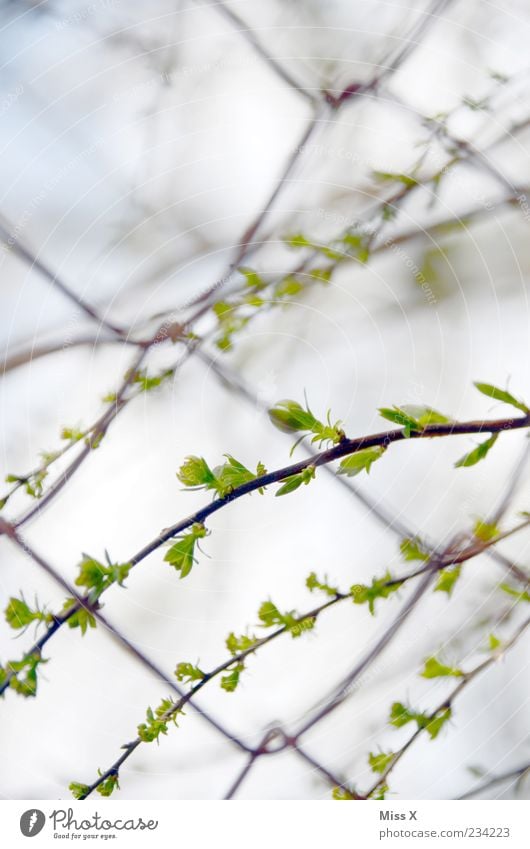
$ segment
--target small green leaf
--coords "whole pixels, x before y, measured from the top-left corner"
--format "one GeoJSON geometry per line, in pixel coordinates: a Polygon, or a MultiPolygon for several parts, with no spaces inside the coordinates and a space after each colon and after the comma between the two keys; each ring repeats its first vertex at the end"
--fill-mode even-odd
{"type": "Polygon", "coordinates": [[[499,586],[503,591],[512,597],[518,602],[524,601],[525,602],[530,602],[530,594],[526,591],[520,591],[512,587],[508,583],[504,583],[499,586]]]}
{"type": "Polygon", "coordinates": [[[372,175],[378,180],[382,182],[387,182],[402,183],[406,188],[411,188],[417,184],[417,180],[410,176],[402,173],[398,173],[375,170],[372,175]]]}
{"type": "Polygon", "coordinates": [[[488,453],[495,443],[498,437],[498,433],[493,433],[488,439],[476,446],[477,447],[454,463],[456,468],[473,466],[486,457],[488,453]]]}
{"type": "Polygon", "coordinates": [[[305,485],[309,484],[311,480],[315,477],[315,466],[309,466],[301,472],[284,479],[282,479],[283,486],[274,494],[277,496],[282,496],[290,493],[294,491],[304,484],[305,485]]]}
{"type": "Polygon", "coordinates": [[[495,522],[489,522],[478,519],[475,523],[473,530],[475,537],[486,543],[496,538],[500,532],[499,528],[495,522]]]}
{"type": "Polygon", "coordinates": [[[252,648],[259,640],[254,635],[250,636],[244,635],[236,636],[232,631],[226,639],[226,646],[229,652],[234,655],[244,652],[252,648]]]}
{"type": "Polygon", "coordinates": [[[375,615],[375,602],[377,598],[388,598],[392,593],[398,591],[402,582],[392,578],[391,574],[388,572],[381,578],[374,578],[370,586],[358,584],[353,585],[350,589],[350,593],[354,604],[362,604],[367,603],[371,614],[375,615]]]}
{"type": "Polygon", "coordinates": [[[444,725],[448,722],[451,717],[451,708],[444,708],[428,720],[424,727],[432,739],[435,739],[444,725]]]}
{"type": "Polygon", "coordinates": [[[525,414],[529,414],[529,408],[524,402],[516,398],[510,393],[495,386],[487,383],[475,382],[474,385],[480,392],[490,398],[510,405],[520,410],[525,414]]]}
{"type": "Polygon", "coordinates": [[[402,556],[405,561],[428,561],[430,557],[429,553],[419,537],[415,537],[413,538],[406,538],[401,541],[400,546],[400,551],[402,556]]]}
{"type": "Polygon", "coordinates": [[[357,798],[353,791],[351,791],[344,787],[334,787],[332,791],[332,800],[354,800],[357,798]]]}
{"type": "Polygon", "coordinates": [[[207,533],[206,528],[201,523],[195,523],[187,534],[180,537],[177,542],[172,545],[165,555],[164,560],[174,567],[180,574],[181,579],[187,576],[190,572],[196,560],[194,553],[197,540],[205,537],[207,533]]]}
{"type": "Polygon", "coordinates": [[[221,688],[228,692],[234,692],[239,684],[241,674],[245,668],[244,664],[238,663],[226,676],[222,676],[221,681],[221,688]]]}
{"type": "Polygon", "coordinates": [[[409,438],[412,432],[421,431],[422,427],[418,421],[407,413],[401,408],[395,406],[392,408],[379,408],[378,413],[384,418],[403,427],[405,437],[409,438]]]}
{"type": "Polygon", "coordinates": [[[42,611],[30,609],[24,600],[15,597],[11,597],[5,611],[5,617],[7,622],[11,628],[16,629],[24,628],[35,621],[49,623],[53,621],[53,616],[42,611]]]}
{"type": "MultiPolygon", "coordinates": [[[[85,634],[88,628],[96,628],[96,619],[92,613],[85,607],[81,607],[80,609],[70,616],[67,621],[68,627],[73,629],[79,627],[83,636],[85,634]]],[[[66,614],[73,607],[77,605],[76,599],[72,598],[67,598],[64,603],[61,612],[62,615],[66,614]]]]}
{"type": "Polygon", "coordinates": [[[175,674],[178,681],[189,683],[201,680],[205,677],[206,673],[199,669],[199,667],[188,662],[180,662],[175,669],[175,674]]]}
{"type": "Polygon", "coordinates": [[[381,752],[376,754],[372,753],[369,754],[369,764],[373,772],[383,774],[392,763],[396,756],[394,752],[389,752],[387,753],[381,752]]]}
{"type": "Polygon", "coordinates": [[[177,479],[187,487],[204,487],[209,488],[215,481],[215,477],[204,458],[192,455],[188,455],[177,473],[177,479]]]}
{"type": "Polygon", "coordinates": [[[460,669],[442,664],[436,657],[430,657],[425,662],[424,668],[421,673],[422,677],[429,679],[440,677],[445,677],[449,676],[456,677],[462,677],[464,673],[460,669]]]}
{"type": "Polygon", "coordinates": [[[338,588],[329,585],[327,581],[327,576],[325,576],[323,581],[319,580],[315,572],[311,572],[306,581],[306,587],[312,592],[315,590],[319,590],[329,596],[334,597],[338,596],[340,594],[338,588]]]}
{"type": "Polygon", "coordinates": [[[492,632],[488,639],[489,650],[494,652],[501,647],[502,643],[500,639],[496,637],[492,632]]]}
{"type": "Polygon", "coordinates": [[[284,400],[277,403],[274,407],[269,410],[269,416],[273,424],[280,430],[287,433],[294,433],[302,431],[311,431],[318,422],[310,411],[305,409],[295,401],[288,400],[284,400]]]}
{"type": "Polygon", "coordinates": [[[384,454],[386,449],[385,446],[376,446],[371,448],[363,449],[343,459],[341,462],[337,473],[353,477],[363,471],[369,472],[372,464],[384,454]]]}
{"type": "Polygon", "coordinates": [[[433,591],[445,592],[450,596],[459,577],[461,572],[461,566],[456,566],[454,567],[441,570],[438,577],[437,583],[433,591]]]}
{"type": "MultiPolygon", "coordinates": [[[[96,789],[99,794],[104,797],[110,797],[115,789],[120,789],[118,772],[112,773],[97,786],[96,789]]],[[[98,773],[101,777],[101,772],[99,769],[98,773]]]]}
{"type": "Polygon", "coordinates": [[[69,785],[69,789],[75,799],[80,799],[84,798],[90,789],[88,785],[76,782],[71,782],[69,785]]]}

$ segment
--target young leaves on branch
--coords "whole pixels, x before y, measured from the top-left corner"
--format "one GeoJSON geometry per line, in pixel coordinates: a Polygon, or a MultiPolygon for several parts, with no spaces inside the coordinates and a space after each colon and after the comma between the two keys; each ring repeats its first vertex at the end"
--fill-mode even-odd
{"type": "Polygon", "coordinates": [[[33,622],[51,624],[54,620],[53,615],[42,610],[35,603],[35,609],[30,608],[23,598],[11,597],[5,610],[5,619],[12,629],[25,629],[33,622]]]}
{"type": "Polygon", "coordinates": [[[386,449],[386,446],[375,446],[370,448],[362,449],[344,458],[341,462],[337,473],[346,475],[349,477],[353,477],[364,471],[369,472],[373,463],[382,457],[386,449]]]}
{"type": "Polygon", "coordinates": [[[391,408],[380,408],[379,412],[382,417],[403,427],[405,437],[410,437],[412,432],[419,432],[423,431],[425,427],[435,424],[445,424],[450,421],[448,417],[441,413],[431,408],[417,405],[403,405],[402,407],[394,406],[391,408]]]}
{"type": "MultiPolygon", "coordinates": [[[[315,418],[306,401],[306,408],[302,407],[298,402],[287,399],[279,402],[269,410],[269,417],[274,425],[283,432],[292,434],[301,433],[300,442],[305,434],[313,434],[311,443],[319,443],[319,447],[326,442],[336,445],[346,437],[339,421],[332,425],[330,418],[330,412],[328,410],[326,424],[315,418]]],[[[291,452],[292,453],[298,443],[295,443],[291,452]]]]}
{"type": "Polygon", "coordinates": [[[340,596],[339,588],[329,585],[326,575],[322,581],[317,576],[315,572],[311,572],[306,581],[306,587],[312,592],[318,590],[331,597],[336,597],[340,596]]]}
{"type": "Polygon", "coordinates": [[[177,727],[176,716],[183,711],[177,710],[174,702],[169,698],[163,700],[154,712],[150,706],[146,713],[146,721],[138,726],[138,736],[144,742],[159,742],[160,734],[167,735],[170,720],[177,727]]]}
{"type": "Polygon", "coordinates": [[[491,384],[480,382],[473,383],[478,390],[487,397],[510,405],[521,411],[527,416],[530,412],[529,407],[522,401],[514,397],[510,392],[501,389],[491,384]]]}
{"type": "Polygon", "coordinates": [[[393,752],[389,752],[387,753],[381,752],[376,754],[372,753],[369,754],[369,764],[373,772],[383,774],[392,763],[397,755],[393,752]]]}
{"type": "MultiPolygon", "coordinates": [[[[177,477],[181,483],[188,488],[197,489],[213,490],[219,498],[225,497],[238,487],[266,474],[266,469],[260,461],[257,465],[256,473],[253,473],[231,455],[226,454],[227,462],[216,467],[212,470],[204,458],[193,455],[187,457],[177,473],[177,477]]],[[[260,492],[264,491],[260,488],[260,492]]]]}
{"type": "Polygon", "coordinates": [[[273,602],[269,600],[262,603],[257,614],[261,623],[261,627],[268,628],[276,626],[282,627],[289,631],[293,638],[297,638],[305,631],[312,630],[315,624],[315,619],[312,617],[301,618],[296,615],[295,611],[290,611],[285,613],[281,613],[273,602]]]}
{"type": "Polygon", "coordinates": [[[473,466],[485,458],[495,443],[498,437],[498,433],[494,433],[487,439],[470,452],[462,457],[455,464],[456,468],[473,466]]]}
{"type": "Polygon", "coordinates": [[[19,694],[25,697],[32,697],[36,696],[37,688],[37,670],[39,665],[48,661],[42,659],[40,652],[32,652],[27,655],[18,661],[8,661],[4,667],[0,667],[0,687],[9,677],[9,687],[19,694]]]}
{"type": "Polygon", "coordinates": [[[423,671],[421,673],[422,677],[429,679],[440,677],[463,677],[464,673],[458,668],[448,666],[443,664],[435,657],[430,657],[425,662],[423,671]]]}
{"type": "Polygon", "coordinates": [[[277,496],[282,496],[290,493],[298,489],[302,485],[308,485],[315,476],[316,468],[311,465],[302,470],[301,472],[282,479],[283,484],[275,494],[277,496]]]}
{"type": "Polygon", "coordinates": [[[175,675],[178,681],[186,683],[191,683],[202,680],[205,676],[205,674],[199,667],[188,662],[180,662],[175,669],[175,675]]]}
{"type": "Polygon", "coordinates": [[[164,560],[174,567],[180,574],[181,579],[187,576],[190,572],[196,560],[195,555],[195,547],[198,543],[198,540],[204,538],[207,534],[206,528],[200,523],[194,523],[190,528],[189,532],[177,538],[177,541],[170,547],[165,556],[164,560]]]}
{"type": "Polygon", "coordinates": [[[451,711],[450,707],[443,708],[430,715],[428,713],[415,711],[399,702],[395,702],[392,706],[390,716],[390,724],[395,727],[399,728],[411,722],[415,722],[419,730],[426,730],[432,739],[436,738],[444,724],[451,718],[451,711]]]}
{"type": "Polygon", "coordinates": [[[350,589],[350,593],[354,604],[362,604],[367,603],[371,614],[375,615],[375,602],[377,598],[386,598],[399,589],[402,582],[393,578],[388,571],[382,578],[373,578],[371,585],[354,584],[350,589]]]}

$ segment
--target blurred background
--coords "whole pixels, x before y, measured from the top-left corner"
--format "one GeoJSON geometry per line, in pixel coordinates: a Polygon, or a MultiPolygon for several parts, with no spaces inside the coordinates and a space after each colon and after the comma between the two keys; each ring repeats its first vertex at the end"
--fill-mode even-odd
{"type": "MultiPolygon", "coordinates": [[[[524,0],[451,2],[310,0],[211,2],[4,0],[1,5],[0,180],[2,357],[0,471],[20,475],[40,465],[40,452],[60,449],[62,427],[86,429],[106,409],[102,397],[115,390],[138,353],[78,306],[80,298],[133,341],[150,337],[164,316],[181,323],[202,294],[207,307],[242,284],[234,263],[252,267],[268,281],[295,269],[305,254],[286,246],[284,237],[301,233],[316,244],[329,244],[350,228],[374,234],[369,262],[341,261],[327,285],[310,284],[279,307],[259,310],[223,352],[215,343],[216,316],[206,309],[193,331],[206,338],[203,357],[167,340],[146,355],[149,373],[183,362],[164,385],[131,401],[65,488],[24,526],[24,537],[71,582],[83,552],[123,562],[163,529],[207,501],[210,495],[184,491],[175,474],[187,454],[203,455],[213,467],[229,452],[253,469],[259,459],[271,470],[289,463],[290,440],[273,428],[262,405],[306,393],[313,411],[340,419],[350,437],[383,429],[377,407],[422,402],[460,419],[510,414],[473,390],[474,379],[508,386],[515,395],[529,398],[529,208],[524,193],[530,181],[529,9],[524,0]],[[218,379],[219,366],[250,388],[250,400],[218,379]],[[362,89],[335,109],[332,100],[354,83],[362,89]]],[[[357,488],[389,518],[390,528],[327,474],[286,499],[253,495],[212,516],[198,564],[183,582],[156,551],[105,597],[104,614],[170,674],[179,660],[210,669],[225,659],[227,633],[259,633],[257,608],[270,597],[281,610],[309,611],[319,600],[304,587],[311,570],[343,589],[401,570],[399,523],[440,543],[494,509],[525,447],[523,432],[503,435],[485,463],[456,471],[452,464],[477,443],[469,436],[394,446],[357,488]]],[[[169,694],[99,628],[84,635],[63,627],[46,646],[37,699],[23,699],[9,690],[2,704],[0,794],[5,798],[67,798],[69,781],[90,782],[115,759],[151,706],[169,694]]],[[[487,634],[507,605],[499,565],[481,556],[467,564],[451,598],[431,592],[350,699],[307,736],[305,749],[361,790],[373,782],[367,753],[399,748],[409,733],[386,726],[391,703],[399,699],[428,710],[439,702],[446,683],[418,678],[423,658],[437,652],[456,664],[480,660],[487,634]]],[[[348,603],[330,609],[302,639],[280,638],[250,659],[236,693],[226,693],[213,681],[196,699],[252,744],[274,723],[294,728],[326,697],[393,618],[410,589],[377,604],[377,616],[348,603]]],[[[391,774],[391,798],[453,798],[473,787],[471,768],[498,775],[530,760],[528,650],[523,641],[461,696],[451,723],[435,741],[421,738],[391,774]]],[[[244,763],[242,755],[189,709],[160,745],[142,745],[122,769],[120,798],[220,798],[244,763]]],[[[240,790],[239,798],[330,799],[329,784],[292,752],[259,761],[240,790]]],[[[0,579],[2,605],[19,592],[56,610],[65,594],[3,537],[0,579]]],[[[32,629],[17,640],[5,621],[0,627],[1,658],[17,658],[33,640],[32,629]]],[[[12,520],[36,503],[20,488],[1,513],[12,520]]],[[[530,534],[502,543],[502,551],[526,565],[530,534]]],[[[526,472],[506,523],[530,505],[526,472]]],[[[44,492],[66,466],[71,454],[51,466],[44,492]]],[[[490,791],[508,798],[530,792],[512,785],[490,791]]],[[[508,637],[521,615],[517,609],[499,630],[508,637]]]]}

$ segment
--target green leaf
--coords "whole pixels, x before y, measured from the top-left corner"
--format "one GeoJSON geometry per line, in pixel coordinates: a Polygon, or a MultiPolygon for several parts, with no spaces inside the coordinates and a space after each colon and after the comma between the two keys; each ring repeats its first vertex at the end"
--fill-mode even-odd
{"type": "Polygon", "coordinates": [[[177,680],[185,683],[189,683],[201,680],[205,677],[206,673],[199,669],[199,667],[188,662],[180,662],[175,669],[175,673],[177,680]]]}
{"type": "Polygon", "coordinates": [[[250,288],[255,289],[261,289],[266,287],[267,285],[266,281],[255,271],[253,269],[245,267],[241,267],[237,269],[245,278],[245,285],[250,288]]]}
{"type": "Polygon", "coordinates": [[[390,172],[375,170],[372,175],[378,180],[382,182],[387,182],[402,183],[406,188],[411,188],[417,184],[417,180],[410,176],[402,173],[390,172]]]}
{"type": "Polygon", "coordinates": [[[392,408],[379,408],[378,413],[384,418],[403,427],[405,437],[409,438],[412,432],[421,431],[422,427],[418,421],[408,414],[401,408],[395,406],[392,408]]]}
{"type": "Polygon", "coordinates": [[[451,717],[451,708],[444,708],[428,720],[424,727],[432,739],[435,739],[446,722],[448,722],[451,717]]]}
{"type": "Polygon", "coordinates": [[[343,459],[341,462],[337,473],[353,477],[363,471],[369,472],[372,464],[384,454],[386,449],[385,446],[376,446],[371,448],[363,449],[343,459]]]}
{"type": "Polygon", "coordinates": [[[434,591],[445,592],[450,596],[459,577],[461,572],[461,566],[456,566],[456,567],[444,569],[440,571],[434,591]]]}
{"type": "Polygon", "coordinates": [[[508,583],[504,583],[499,586],[503,591],[512,597],[518,602],[524,601],[525,602],[530,602],[530,594],[526,591],[520,591],[512,587],[508,583]]]}
{"type": "Polygon", "coordinates": [[[440,677],[445,677],[449,676],[456,677],[463,677],[463,673],[460,669],[442,664],[436,657],[430,657],[425,662],[424,668],[421,673],[422,677],[429,679],[440,677]]]}
{"type": "Polygon", "coordinates": [[[444,724],[448,721],[451,716],[451,708],[443,708],[432,715],[415,711],[399,702],[394,702],[391,708],[390,719],[390,724],[397,728],[402,727],[410,722],[416,722],[418,729],[427,731],[432,739],[436,738],[444,724]]]}
{"type": "Polygon", "coordinates": [[[300,473],[288,477],[282,480],[283,484],[275,494],[277,496],[282,496],[292,492],[299,488],[302,484],[307,485],[315,476],[315,466],[309,466],[300,473]]]}
{"type": "Polygon", "coordinates": [[[349,791],[347,788],[341,787],[334,787],[332,791],[332,800],[354,800],[357,798],[353,791],[349,791]]]}
{"type": "MultiPolygon", "coordinates": [[[[110,797],[115,789],[120,789],[119,781],[119,777],[117,772],[111,774],[96,787],[97,792],[104,797],[110,797]]],[[[101,772],[99,769],[98,773],[101,777],[101,772]]]]}
{"type": "Polygon", "coordinates": [[[498,437],[498,433],[493,433],[488,439],[476,446],[477,447],[454,463],[456,468],[473,466],[486,457],[488,453],[495,443],[498,437]]]}
{"type": "Polygon", "coordinates": [[[84,798],[90,789],[88,785],[76,782],[71,782],[69,785],[69,789],[75,799],[80,799],[84,798]]]}
{"type": "Polygon", "coordinates": [[[402,556],[405,561],[428,561],[430,557],[429,553],[419,537],[415,537],[413,538],[406,538],[401,541],[400,546],[400,551],[402,556]]]}
{"type": "Polygon", "coordinates": [[[200,487],[211,488],[211,485],[215,483],[215,477],[204,458],[192,455],[188,455],[177,473],[177,477],[182,484],[187,487],[200,487]]]}
{"type": "Polygon", "coordinates": [[[39,665],[48,661],[43,660],[39,652],[34,652],[27,655],[18,661],[8,661],[5,668],[5,672],[14,676],[10,680],[9,687],[20,695],[27,697],[32,697],[36,696],[37,690],[37,670],[39,665]]]}
{"type": "Polygon", "coordinates": [[[277,298],[284,298],[294,296],[300,293],[304,288],[304,284],[292,275],[288,275],[275,286],[274,291],[274,296],[277,298]]]}
{"type": "Polygon", "coordinates": [[[111,585],[117,583],[122,586],[129,573],[131,567],[131,563],[115,564],[110,562],[106,565],[86,554],[83,554],[83,558],[79,566],[79,573],[75,581],[76,586],[82,586],[91,591],[90,598],[95,599],[111,585]]]}
{"type": "Polygon", "coordinates": [[[168,724],[171,720],[175,726],[177,725],[176,716],[183,711],[175,709],[175,704],[169,699],[164,699],[154,712],[150,706],[146,712],[146,721],[138,726],[138,735],[143,742],[159,742],[160,735],[167,735],[168,731],[168,724]]]}
{"type": "Polygon", "coordinates": [[[372,753],[369,754],[369,764],[373,772],[383,774],[392,763],[396,756],[394,752],[389,752],[387,753],[381,752],[376,754],[372,753]]]}
{"type": "Polygon", "coordinates": [[[42,611],[30,609],[24,600],[15,597],[11,597],[5,611],[5,617],[7,622],[11,628],[16,629],[24,628],[35,621],[49,623],[53,621],[53,616],[42,611]]]}
{"type": "Polygon", "coordinates": [[[528,406],[522,401],[516,398],[510,393],[491,384],[479,382],[475,382],[474,385],[485,396],[510,405],[518,409],[527,415],[529,411],[528,406]]]}
{"type": "MultiPolygon", "coordinates": [[[[79,627],[83,636],[85,634],[88,628],[96,628],[96,618],[87,608],[81,607],[80,609],[70,616],[67,620],[68,627],[73,629],[79,627]]],[[[66,614],[73,607],[77,606],[77,600],[74,598],[67,598],[64,603],[61,612],[62,615],[66,614]]]]}
{"type": "Polygon", "coordinates": [[[329,596],[334,597],[338,596],[340,594],[337,587],[330,586],[327,580],[327,576],[325,576],[323,581],[319,580],[315,572],[311,572],[306,581],[306,587],[312,592],[315,590],[319,590],[329,596]]]}
{"type": "Polygon", "coordinates": [[[500,531],[495,522],[488,522],[478,519],[475,523],[473,530],[475,537],[486,543],[494,539],[499,535],[500,531]]]}
{"type": "Polygon", "coordinates": [[[501,647],[502,643],[500,639],[496,637],[492,632],[488,639],[488,644],[490,651],[494,652],[501,647]]]}
{"type": "Polygon", "coordinates": [[[391,574],[388,572],[381,578],[374,578],[370,586],[358,584],[353,585],[350,589],[350,593],[355,604],[362,604],[367,603],[370,612],[373,616],[375,612],[375,602],[377,598],[386,598],[399,589],[402,583],[392,578],[391,574]]]}
{"type": "Polygon", "coordinates": [[[174,567],[180,574],[181,579],[187,576],[190,572],[196,560],[194,553],[197,540],[205,537],[207,533],[206,528],[201,523],[195,523],[188,533],[178,538],[177,542],[172,545],[165,555],[164,560],[174,567]]]}
{"type": "Polygon", "coordinates": [[[244,635],[237,636],[231,631],[226,640],[226,646],[229,652],[233,655],[238,654],[252,648],[259,640],[254,635],[250,636],[244,635]]]}
{"type": "Polygon", "coordinates": [[[222,676],[221,681],[221,688],[228,692],[234,692],[239,684],[241,673],[244,671],[245,667],[243,663],[238,663],[226,676],[222,676]]]}
{"type": "Polygon", "coordinates": [[[274,407],[269,410],[269,416],[273,424],[280,430],[287,433],[294,433],[302,431],[312,431],[314,426],[320,424],[310,410],[304,408],[297,402],[286,399],[278,402],[274,407]]]}
{"type": "Polygon", "coordinates": [[[431,425],[438,424],[445,424],[450,422],[450,419],[444,414],[430,407],[421,405],[404,405],[399,409],[419,424],[421,428],[431,425]]]}

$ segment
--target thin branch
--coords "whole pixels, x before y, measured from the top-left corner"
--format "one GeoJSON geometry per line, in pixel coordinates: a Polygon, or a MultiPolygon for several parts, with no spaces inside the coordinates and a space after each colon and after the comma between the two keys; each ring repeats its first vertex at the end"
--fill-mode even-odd
{"type": "Polygon", "coordinates": [[[516,783],[530,773],[530,762],[520,767],[500,775],[492,777],[481,784],[462,795],[458,797],[458,800],[465,800],[477,796],[495,786],[499,784],[509,782],[509,785],[516,783]]]}

